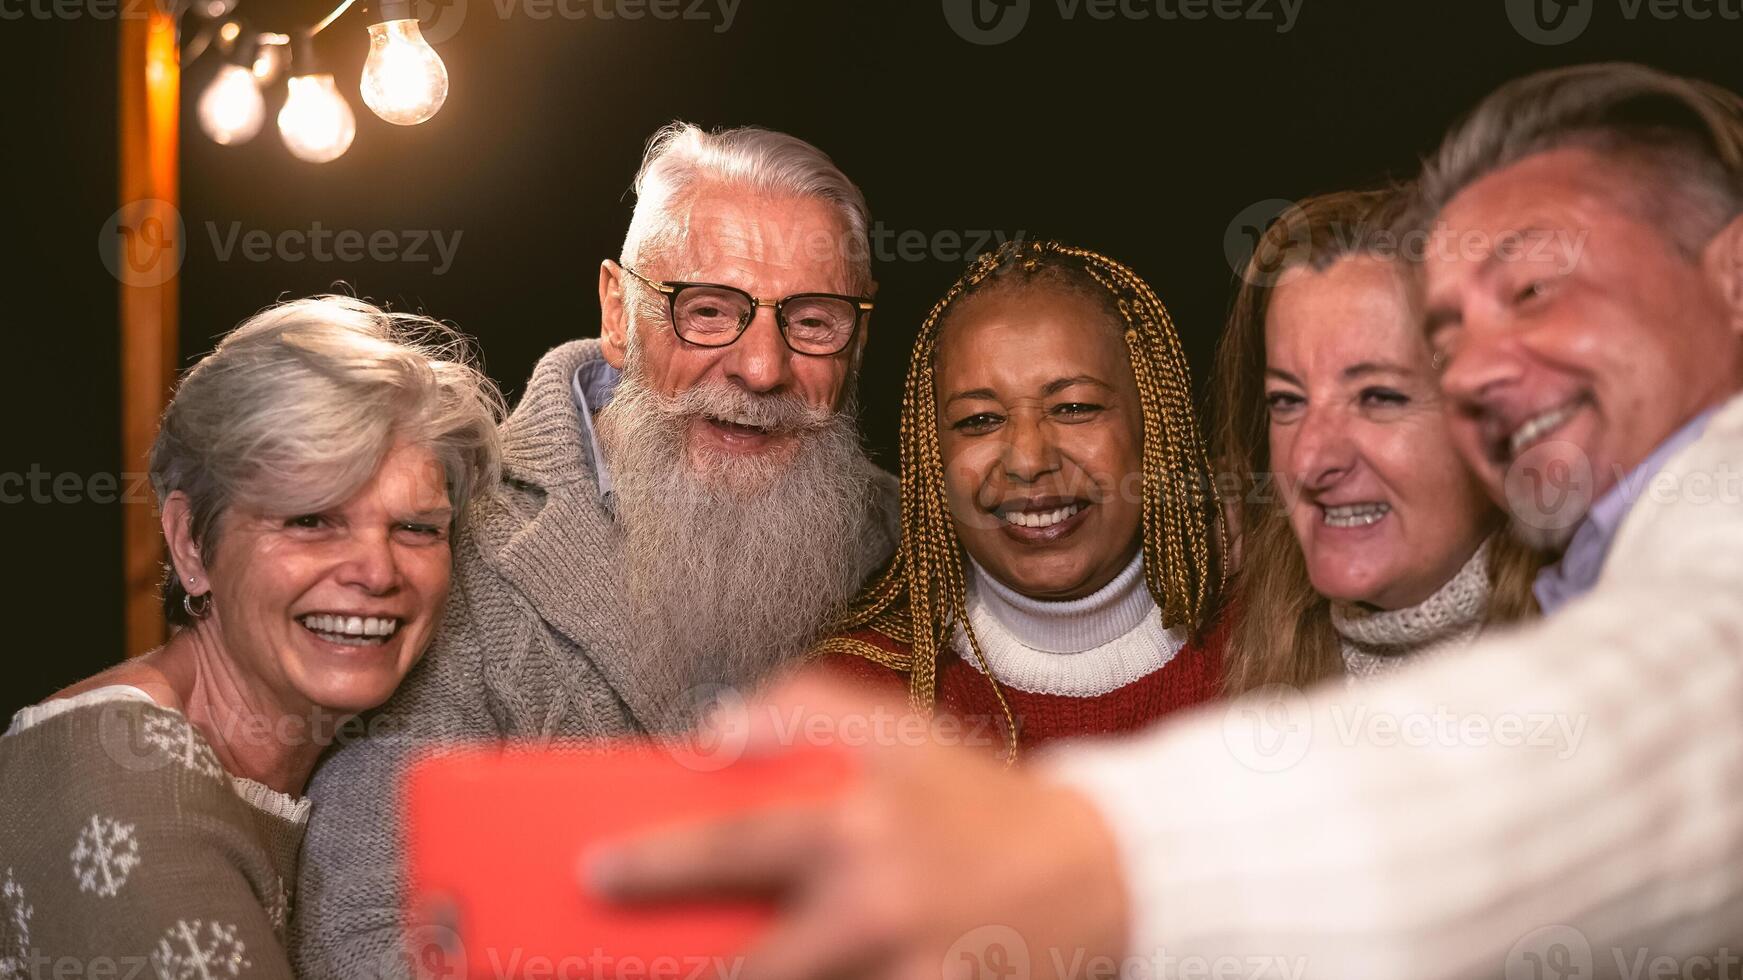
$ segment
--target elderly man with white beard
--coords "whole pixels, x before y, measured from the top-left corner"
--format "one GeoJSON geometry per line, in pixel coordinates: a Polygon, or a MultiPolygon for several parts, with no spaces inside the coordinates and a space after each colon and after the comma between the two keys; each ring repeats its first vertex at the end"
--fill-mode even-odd
{"type": "Polygon", "coordinates": [[[685,729],[713,690],[750,687],[803,652],[824,622],[892,551],[896,540],[897,481],[864,457],[855,423],[852,394],[872,303],[866,206],[859,190],[821,151],[791,136],[751,127],[713,133],[674,123],[653,137],[635,184],[637,202],[619,260],[600,267],[601,337],[563,344],[543,357],[503,431],[505,483],[481,502],[454,544],[454,588],[436,645],[360,737],[343,744],[319,769],[309,789],[315,809],[304,847],[290,942],[300,977],[407,976],[393,784],[408,750],[433,743],[502,738],[601,737],[685,729]]]}

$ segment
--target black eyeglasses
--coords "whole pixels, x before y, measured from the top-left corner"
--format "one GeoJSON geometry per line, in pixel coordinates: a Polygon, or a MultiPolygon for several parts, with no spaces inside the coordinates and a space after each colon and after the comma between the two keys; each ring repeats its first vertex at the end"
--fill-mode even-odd
{"type": "Polygon", "coordinates": [[[715,348],[731,345],[745,332],[759,307],[772,307],[785,343],[796,353],[817,356],[831,356],[845,350],[851,343],[863,318],[874,308],[870,299],[826,293],[798,293],[773,301],[759,299],[736,287],[709,283],[657,281],[623,265],[624,271],[667,297],[670,318],[679,339],[697,346],[715,348]]]}

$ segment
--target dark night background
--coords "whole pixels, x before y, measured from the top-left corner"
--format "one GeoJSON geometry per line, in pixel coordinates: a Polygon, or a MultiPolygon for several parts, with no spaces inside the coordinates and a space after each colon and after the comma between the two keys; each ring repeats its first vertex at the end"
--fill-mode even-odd
{"type": "MultiPolygon", "coordinates": [[[[1740,0],[1640,6],[1631,0],[1534,1],[1591,24],[1568,44],[1538,44],[1512,25],[1506,0],[1302,0],[1294,28],[1281,34],[1278,0],[1242,0],[1273,20],[1092,19],[1080,0],[1034,0],[1026,27],[1006,44],[973,46],[948,26],[939,0],[741,0],[726,31],[719,0],[701,0],[710,20],[598,18],[599,0],[571,0],[540,20],[527,0],[463,0],[464,20],[437,47],[452,76],[447,106],[428,124],[401,129],[374,118],[356,94],[368,15],[353,9],[317,40],[358,118],[351,152],[329,165],[308,165],[287,154],[272,123],[284,86],[268,94],[268,124],[250,145],[220,148],[200,133],[193,106],[218,63],[212,54],[186,67],[183,81],[182,202],[188,249],[181,276],[181,350],[188,364],[222,332],[274,299],[342,289],[446,319],[480,340],[490,372],[515,396],[538,355],[564,339],[596,334],[595,269],[619,247],[631,206],[626,191],[647,135],[673,117],[713,126],[754,123],[788,131],[822,146],[864,190],[886,243],[862,397],[868,443],[892,469],[900,376],[917,321],[963,266],[962,249],[984,234],[1048,236],[1099,249],[1137,268],[1170,306],[1201,377],[1232,293],[1224,235],[1252,205],[1407,174],[1453,118],[1500,81],[1537,68],[1591,60],[1633,59],[1743,89],[1740,0]],[[232,231],[306,231],[321,229],[459,234],[451,268],[436,276],[433,247],[424,262],[258,262],[219,252],[232,231]],[[933,243],[901,255],[902,234],[933,243]]],[[[13,202],[4,236],[4,472],[89,475],[142,470],[119,456],[116,285],[99,259],[98,234],[117,207],[115,20],[32,14],[29,0],[0,0],[5,103],[0,156],[13,202]]],[[[5,620],[15,628],[0,673],[0,717],[123,656],[119,504],[24,503],[0,506],[7,571],[5,620]]],[[[243,0],[239,9],[262,29],[285,30],[325,14],[325,0],[243,0]]]]}

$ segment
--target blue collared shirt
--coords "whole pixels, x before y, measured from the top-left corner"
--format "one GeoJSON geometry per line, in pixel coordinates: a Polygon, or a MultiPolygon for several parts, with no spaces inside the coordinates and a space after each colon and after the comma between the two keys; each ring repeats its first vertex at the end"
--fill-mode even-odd
{"type": "Polygon", "coordinates": [[[1571,538],[1560,560],[1540,571],[1533,584],[1533,591],[1544,614],[1551,614],[1568,602],[1586,593],[1595,585],[1617,530],[1629,511],[1674,454],[1697,439],[1718,409],[1713,408],[1699,414],[1665,440],[1640,464],[1621,479],[1594,504],[1571,538]]]}
{"type": "Polygon", "coordinates": [[[610,404],[622,373],[600,358],[580,365],[572,376],[571,393],[580,417],[584,444],[583,450],[590,458],[596,476],[601,499],[610,504],[614,491],[612,480],[596,435],[592,415],[610,404]]]}

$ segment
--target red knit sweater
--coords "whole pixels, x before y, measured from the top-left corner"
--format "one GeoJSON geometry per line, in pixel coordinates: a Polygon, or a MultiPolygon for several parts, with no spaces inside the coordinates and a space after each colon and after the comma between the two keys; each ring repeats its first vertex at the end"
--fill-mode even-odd
{"type": "MultiPolygon", "coordinates": [[[[1035,693],[999,686],[1017,724],[1019,751],[1023,753],[1056,739],[1122,733],[1140,730],[1166,714],[1219,698],[1222,692],[1223,651],[1228,639],[1227,617],[1222,617],[1200,640],[1188,643],[1165,666],[1113,691],[1090,697],[1035,693]]],[[[969,744],[985,744],[1002,754],[1008,739],[1005,720],[987,676],[952,651],[941,656],[937,671],[935,712],[952,716],[962,722],[958,732],[969,744]]],[[[848,652],[820,657],[814,664],[830,674],[876,688],[893,699],[906,697],[908,673],[848,652]]],[[[908,645],[868,627],[846,636],[903,658],[911,654],[908,645]]]]}

